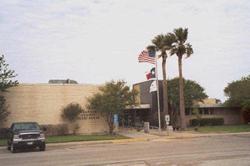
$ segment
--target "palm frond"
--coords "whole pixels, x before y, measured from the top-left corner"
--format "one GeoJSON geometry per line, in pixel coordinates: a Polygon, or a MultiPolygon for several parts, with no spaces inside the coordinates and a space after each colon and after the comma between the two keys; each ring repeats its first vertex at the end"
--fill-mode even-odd
{"type": "Polygon", "coordinates": [[[168,49],[170,49],[171,48],[173,43],[177,41],[176,38],[176,36],[172,33],[167,33],[169,34],[165,35],[163,42],[164,42],[164,46],[168,49]]]}
{"type": "Polygon", "coordinates": [[[188,30],[186,27],[185,29],[181,28],[176,28],[178,29],[174,29],[174,33],[176,37],[178,42],[183,43],[185,43],[187,39],[188,35],[188,30]]]}
{"type": "Polygon", "coordinates": [[[186,49],[185,53],[186,51],[186,56],[187,58],[190,57],[191,54],[193,54],[193,49],[191,44],[187,43],[185,47],[186,49]]]}
{"type": "Polygon", "coordinates": [[[154,45],[149,45],[148,47],[147,45],[147,50],[152,51],[156,51],[156,46],[154,45]]]}
{"type": "Polygon", "coordinates": [[[175,54],[177,54],[178,50],[176,46],[177,45],[173,45],[173,46],[170,50],[170,54],[171,56],[175,54]]]}
{"type": "Polygon", "coordinates": [[[173,42],[171,47],[170,52],[171,55],[176,54],[177,56],[181,56],[182,57],[185,53],[187,58],[188,57],[193,53],[192,45],[188,43],[184,43],[187,41],[188,33],[188,28],[176,28],[178,29],[174,29],[174,33],[168,35],[172,35],[170,36],[174,42],[173,42]],[[171,37],[171,36],[175,35],[173,36],[175,37],[171,37]]]}
{"type": "Polygon", "coordinates": [[[152,43],[156,46],[157,50],[163,49],[162,48],[164,45],[164,41],[163,43],[164,39],[164,35],[162,34],[158,35],[152,40],[152,43]]]}

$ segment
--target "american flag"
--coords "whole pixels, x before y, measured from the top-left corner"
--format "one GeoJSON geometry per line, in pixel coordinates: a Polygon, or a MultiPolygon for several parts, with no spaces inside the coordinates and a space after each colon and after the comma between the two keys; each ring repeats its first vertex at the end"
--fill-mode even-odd
{"type": "Polygon", "coordinates": [[[139,63],[145,62],[149,63],[154,64],[156,63],[155,56],[154,54],[149,54],[149,52],[145,50],[143,50],[139,55],[138,59],[139,63]]]}

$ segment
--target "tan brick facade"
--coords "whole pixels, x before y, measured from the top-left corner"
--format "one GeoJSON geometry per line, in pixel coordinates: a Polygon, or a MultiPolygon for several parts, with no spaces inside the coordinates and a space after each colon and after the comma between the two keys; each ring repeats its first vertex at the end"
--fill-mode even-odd
{"type": "MultiPolygon", "coordinates": [[[[87,98],[91,96],[98,91],[98,86],[94,85],[82,84],[22,84],[16,87],[10,89],[4,95],[7,101],[8,109],[11,113],[8,117],[6,122],[4,123],[4,127],[8,127],[12,122],[21,121],[35,121],[41,124],[59,124],[63,123],[61,116],[61,110],[66,106],[71,103],[79,103],[84,109],[87,102],[87,98]]],[[[107,125],[104,119],[104,117],[97,113],[93,112],[84,112],[79,121],[80,128],[78,133],[88,133],[103,132],[108,130],[107,125]]]]}

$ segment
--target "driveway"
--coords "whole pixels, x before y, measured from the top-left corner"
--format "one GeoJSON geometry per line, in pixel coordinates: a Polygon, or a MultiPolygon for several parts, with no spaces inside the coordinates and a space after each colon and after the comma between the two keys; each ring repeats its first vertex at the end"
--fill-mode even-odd
{"type": "Polygon", "coordinates": [[[243,135],[230,135],[192,138],[186,139],[167,139],[163,138],[159,139],[153,139],[147,142],[135,142],[106,144],[86,145],[73,145],[53,146],[49,146],[45,152],[29,151],[12,154],[8,151],[4,149],[0,149],[0,162],[2,166],[37,166],[56,165],[60,166],[95,165],[126,166],[163,165],[161,166],[170,165],[196,165],[207,166],[214,165],[218,166],[221,165],[225,166],[230,165],[234,166],[237,165],[250,166],[250,134],[245,134],[243,135]]]}

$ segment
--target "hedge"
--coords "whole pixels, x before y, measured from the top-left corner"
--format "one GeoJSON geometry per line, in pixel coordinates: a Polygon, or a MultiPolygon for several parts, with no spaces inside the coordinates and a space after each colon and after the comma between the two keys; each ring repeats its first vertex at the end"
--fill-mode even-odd
{"type": "Polygon", "coordinates": [[[68,125],[66,124],[58,124],[56,125],[40,125],[42,130],[43,129],[45,128],[45,135],[48,136],[52,136],[63,135],[67,135],[69,133],[68,129],[68,125]]]}
{"type": "Polygon", "coordinates": [[[197,125],[204,126],[210,126],[223,125],[224,123],[224,118],[203,118],[199,119],[191,119],[190,121],[190,125],[193,126],[199,126],[197,125]]]}
{"type": "Polygon", "coordinates": [[[0,139],[6,139],[8,135],[9,130],[7,129],[9,128],[0,128],[0,139]]]}

